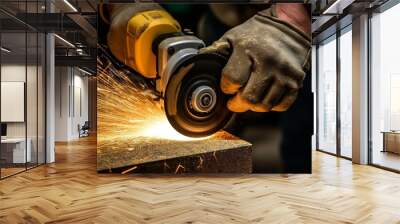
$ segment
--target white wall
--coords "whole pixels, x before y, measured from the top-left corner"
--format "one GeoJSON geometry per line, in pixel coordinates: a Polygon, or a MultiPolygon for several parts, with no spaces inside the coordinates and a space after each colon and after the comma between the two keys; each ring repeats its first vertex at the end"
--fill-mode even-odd
{"type": "Polygon", "coordinates": [[[2,65],[1,68],[1,75],[2,81],[20,81],[25,82],[25,65],[21,65],[15,64],[14,65],[10,64],[8,65],[2,65]]]}
{"type": "Polygon", "coordinates": [[[83,125],[88,119],[88,78],[82,75],[85,75],[75,68],[69,67],[56,67],[56,76],[55,107],[55,141],[67,141],[79,138],[78,125],[83,125]]]}
{"type": "Polygon", "coordinates": [[[79,133],[77,128],[78,124],[83,125],[85,121],[88,121],[88,77],[84,76],[81,76],[82,73],[78,73],[78,76],[75,71],[73,86],[74,84],[74,94],[75,94],[74,98],[75,102],[73,110],[72,129],[72,133],[71,133],[74,137],[78,137],[79,133]]]}
{"type": "Polygon", "coordinates": [[[70,73],[69,68],[65,67],[56,67],[55,70],[55,141],[67,141],[69,137],[68,138],[69,128],[69,122],[68,124],[69,118],[69,95],[70,73]]]}

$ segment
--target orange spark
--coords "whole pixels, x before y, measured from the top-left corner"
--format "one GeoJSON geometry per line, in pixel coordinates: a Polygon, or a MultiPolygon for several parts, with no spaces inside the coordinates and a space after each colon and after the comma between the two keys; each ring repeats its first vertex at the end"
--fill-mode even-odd
{"type": "Polygon", "coordinates": [[[155,101],[151,89],[145,82],[136,80],[132,81],[127,74],[122,71],[117,69],[108,61],[102,62],[99,58],[97,80],[98,78],[98,100],[97,104],[98,118],[98,139],[99,143],[106,140],[113,140],[140,137],[146,137],[166,139],[170,140],[187,141],[199,140],[205,138],[191,138],[183,135],[176,131],[169,123],[163,110],[160,105],[160,101],[155,101]]]}
{"type": "Polygon", "coordinates": [[[121,174],[125,174],[130,172],[136,169],[137,167],[138,166],[134,166],[130,168],[126,170],[125,169],[122,173],[121,171],[121,174]]]}
{"type": "Polygon", "coordinates": [[[178,165],[176,168],[175,173],[176,175],[181,169],[182,171],[182,173],[185,169],[185,167],[183,165],[179,164],[178,165]]]}
{"type": "Polygon", "coordinates": [[[199,163],[197,167],[197,169],[201,169],[203,165],[203,160],[201,156],[199,156],[199,163]]]}

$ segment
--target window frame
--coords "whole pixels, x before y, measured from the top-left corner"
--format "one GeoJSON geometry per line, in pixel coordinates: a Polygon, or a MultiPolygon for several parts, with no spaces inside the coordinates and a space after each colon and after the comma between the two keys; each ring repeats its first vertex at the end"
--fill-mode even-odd
{"type": "Polygon", "coordinates": [[[315,103],[316,109],[316,120],[317,124],[316,125],[316,151],[325,153],[341,158],[348,160],[352,160],[352,158],[342,155],[341,150],[341,128],[340,107],[341,99],[340,94],[341,74],[340,59],[341,61],[340,54],[340,40],[341,36],[348,32],[352,32],[352,23],[350,23],[345,26],[341,28],[337,27],[337,31],[331,35],[319,41],[316,45],[316,77],[315,75],[316,81],[316,99],[315,103]],[[319,52],[319,48],[321,44],[331,41],[336,41],[336,102],[336,149],[335,153],[330,152],[320,148],[319,137],[320,130],[319,129],[319,123],[320,121],[319,116],[320,108],[321,110],[319,99],[319,66],[320,66],[318,62],[320,57],[319,52]]]}
{"type": "MultiPolygon", "coordinates": [[[[25,29],[13,32],[0,30],[0,47],[2,44],[2,34],[9,33],[19,33],[25,36],[25,50],[24,48],[25,54],[23,60],[25,60],[25,73],[24,118],[24,125],[25,133],[23,138],[25,139],[25,167],[21,170],[4,176],[2,172],[2,168],[0,165],[0,180],[2,180],[27,171],[40,166],[46,164],[47,158],[47,109],[46,111],[47,105],[47,56],[47,33],[39,30],[22,21],[18,21],[22,23],[25,29]],[[28,64],[28,34],[32,34],[36,36],[36,60],[33,62],[36,67],[35,71],[36,79],[36,90],[33,94],[36,96],[36,122],[34,122],[36,126],[36,136],[31,137],[36,139],[37,142],[36,147],[36,162],[28,164],[27,160],[28,134],[28,119],[27,102],[28,64]],[[44,97],[42,100],[43,105],[40,105],[42,107],[44,114],[39,115],[39,79],[38,80],[39,71],[38,66],[42,65],[42,69],[41,72],[43,88],[42,96],[44,97]],[[39,120],[41,120],[44,129],[43,132],[43,145],[41,150],[43,154],[41,155],[43,161],[39,163],[39,120]],[[43,34],[41,40],[42,48],[40,52],[44,55],[41,55],[44,64],[39,64],[39,34],[43,34]]],[[[43,2],[41,1],[37,0],[30,3],[36,3],[36,12],[39,12],[39,2],[43,2]]],[[[0,82],[1,80],[1,68],[3,65],[2,54],[0,54],[0,82]]],[[[28,1],[20,1],[25,3],[25,11],[27,14],[27,7],[28,1]]],[[[0,143],[0,156],[1,158],[2,147],[0,143]]],[[[0,7],[0,10],[7,13],[8,12],[0,7]]],[[[46,6],[46,12],[48,10],[46,6]]],[[[2,123],[0,118],[0,124],[2,123]]],[[[1,104],[0,109],[1,111],[1,104]]]]}
{"type": "Polygon", "coordinates": [[[379,164],[373,162],[373,132],[372,121],[373,117],[372,108],[373,107],[372,100],[372,92],[373,94],[372,81],[373,76],[372,71],[373,71],[372,62],[372,56],[373,52],[372,47],[373,43],[372,26],[372,20],[375,14],[379,14],[383,13],[388,10],[397,5],[400,4],[400,0],[388,0],[383,4],[375,8],[368,11],[368,30],[367,34],[368,42],[368,66],[367,70],[368,84],[368,128],[368,148],[367,159],[368,165],[379,168],[385,170],[397,173],[400,173],[400,169],[396,169],[379,164]]]}

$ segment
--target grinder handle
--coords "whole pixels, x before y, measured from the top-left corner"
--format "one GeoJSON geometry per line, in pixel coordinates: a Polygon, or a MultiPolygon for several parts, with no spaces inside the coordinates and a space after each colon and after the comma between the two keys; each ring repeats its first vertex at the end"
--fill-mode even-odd
{"type": "Polygon", "coordinates": [[[129,20],[127,27],[127,57],[128,55],[127,61],[130,65],[132,67],[144,76],[148,78],[155,78],[157,74],[156,67],[157,66],[156,59],[152,49],[153,42],[158,36],[163,34],[179,32],[181,28],[178,22],[171,17],[166,11],[157,10],[143,12],[136,15],[129,20]]]}

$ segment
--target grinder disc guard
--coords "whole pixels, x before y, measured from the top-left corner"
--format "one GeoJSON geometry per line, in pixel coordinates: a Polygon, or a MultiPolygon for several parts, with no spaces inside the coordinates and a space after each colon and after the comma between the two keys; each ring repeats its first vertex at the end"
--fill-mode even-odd
{"type": "Polygon", "coordinates": [[[229,97],[222,92],[220,88],[220,84],[221,72],[227,61],[225,57],[215,53],[206,53],[196,55],[188,59],[179,66],[168,82],[164,97],[164,106],[167,117],[171,125],[178,131],[186,136],[195,137],[201,137],[211,135],[224,127],[230,119],[233,113],[227,109],[226,105],[229,97]]]}

